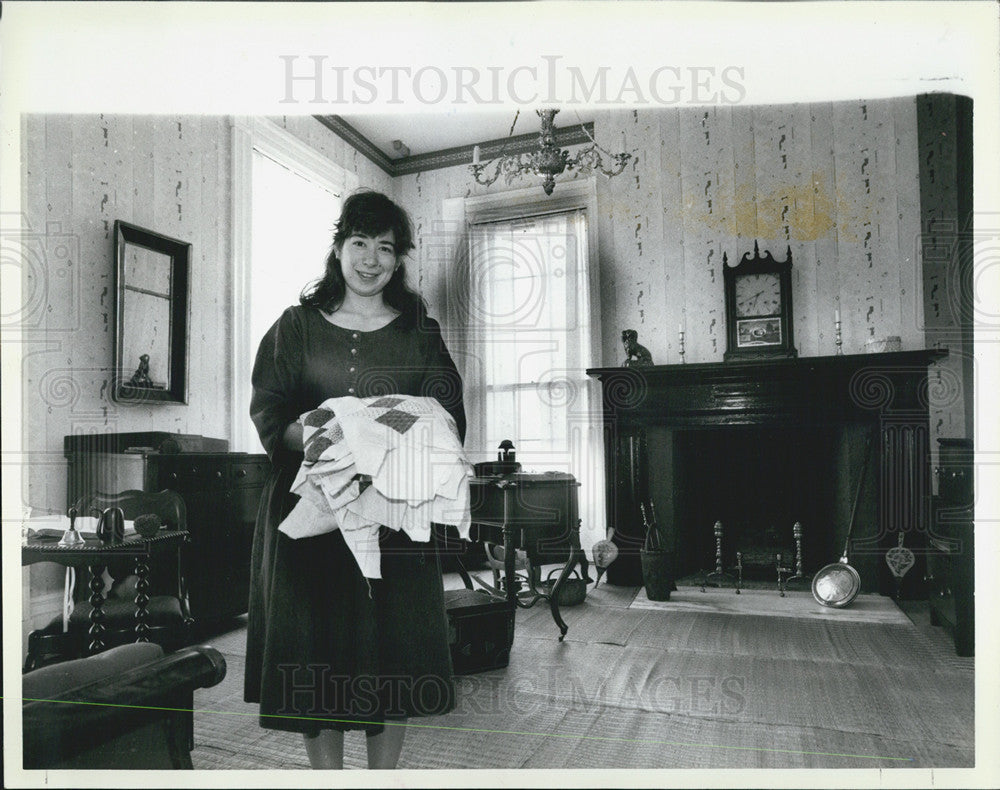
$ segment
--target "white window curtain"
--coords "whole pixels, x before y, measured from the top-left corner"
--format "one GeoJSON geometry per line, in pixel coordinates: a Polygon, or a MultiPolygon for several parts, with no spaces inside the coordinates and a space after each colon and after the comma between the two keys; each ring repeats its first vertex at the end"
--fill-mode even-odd
{"type": "Polygon", "coordinates": [[[603,435],[595,384],[585,372],[596,364],[599,313],[594,303],[596,274],[592,265],[595,229],[591,227],[587,202],[575,198],[573,207],[539,214],[537,202],[519,207],[514,199],[498,211],[489,207],[484,211],[476,198],[466,203],[468,288],[467,293],[465,384],[469,427],[466,445],[475,460],[495,459],[497,446],[504,439],[513,439],[519,460],[527,472],[561,471],[573,474],[580,484],[581,543],[586,551],[604,535],[603,435]]]}

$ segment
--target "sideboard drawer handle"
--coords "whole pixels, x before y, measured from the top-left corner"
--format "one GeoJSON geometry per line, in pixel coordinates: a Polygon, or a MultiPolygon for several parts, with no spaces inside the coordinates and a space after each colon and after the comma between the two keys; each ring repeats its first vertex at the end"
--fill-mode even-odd
{"type": "Polygon", "coordinates": [[[236,476],[242,478],[247,476],[247,470],[243,468],[239,468],[236,473],[236,476]]]}

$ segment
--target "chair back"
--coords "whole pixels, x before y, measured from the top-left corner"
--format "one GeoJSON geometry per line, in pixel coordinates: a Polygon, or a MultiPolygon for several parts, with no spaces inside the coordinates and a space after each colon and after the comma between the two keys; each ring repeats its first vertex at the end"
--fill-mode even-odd
{"type": "MultiPolygon", "coordinates": [[[[80,498],[75,506],[80,516],[89,516],[96,510],[103,512],[108,508],[120,508],[126,520],[133,521],[140,515],[154,514],[160,518],[167,530],[187,530],[186,509],[184,500],[179,493],[169,489],[153,492],[131,489],[115,494],[99,492],[80,498]]],[[[166,557],[151,570],[150,585],[152,594],[175,594],[177,590],[178,570],[175,563],[166,557]]],[[[127,579],[134,573],[134,561],[123,560],[111,563],[106,567],[114,585],[127,579]]],[[[79,577],[73,593],[74,601],[86,600],[90,593],[79,577]]]]}
{"type": "Polygon", "coordinates": [[[185,501],[177,492],[167,489],[157,492],[148,492],[132,489],[115,494],[100,492],[81,498],[76,505],[77,511],[81,516],[89,516],[95,508],[103,511],[110,507],[117,507],[122,509],[125,519],[134,521],[139,515],[152,514],[158,515],[169,530],[187,530],[185,501]]]}

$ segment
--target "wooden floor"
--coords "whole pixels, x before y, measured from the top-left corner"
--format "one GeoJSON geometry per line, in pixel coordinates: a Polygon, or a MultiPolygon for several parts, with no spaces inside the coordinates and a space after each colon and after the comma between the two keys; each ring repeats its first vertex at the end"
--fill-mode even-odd
{"type": "MultiPolygon", "coordinates": [[[[560,769],[613,770],[848,768],[876,777],[897,769],[968,768],[975,764],[974,659],[957,657],[944,630],[930,626],[927,608],[923,602],[902,602],[905,615],[890,623],[841,622],[800,617],[631,607],[639,590],[601,584],[581,605],[562,611],[570,630],[562,643],[546,606],[518,611],[510,665],[505,669],[457,678],[460,705],[450,715],[410,722],[399,767],[413,769],[560,769]]],[[[255,707],[242,701],[245,624],[237,620],[232,629],[204,640],[221,649],[230,667],[222,684],[197,692],[193,759],[196,769],[298,770],[308,768],[300,736],[260,728],[255,707]]],[[[345,747],[345,766],[356,769],[365,766],[363,735],[349,733],[345,747]]],[[[460,586],[456,578],[446,578],[446,587],[460,586]]],[[[707,599],[732,592],[706,592],[707,599]]]]}

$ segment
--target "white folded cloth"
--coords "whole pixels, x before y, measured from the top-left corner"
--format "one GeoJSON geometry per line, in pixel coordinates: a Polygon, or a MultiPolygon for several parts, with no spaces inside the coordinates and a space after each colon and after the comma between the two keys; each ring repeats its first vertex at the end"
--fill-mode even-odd
{"type": "Polygon", "coordinates": [[[471,521],[468,482],[473,473],[452,417],[434,398],[400,395],[390,395],[366,398],[345,397],[329,399],[317,408],[300,416],[303,427],[304,459],[290,490],[302,498],[277,529],[293,538],[308,537],[339,529],[366,578],[381,578],[378,538],[380,525],[403,531],[415,542],[429,541],[432,523],[456,526],[461,537],[468,538],[471,521]]]}

